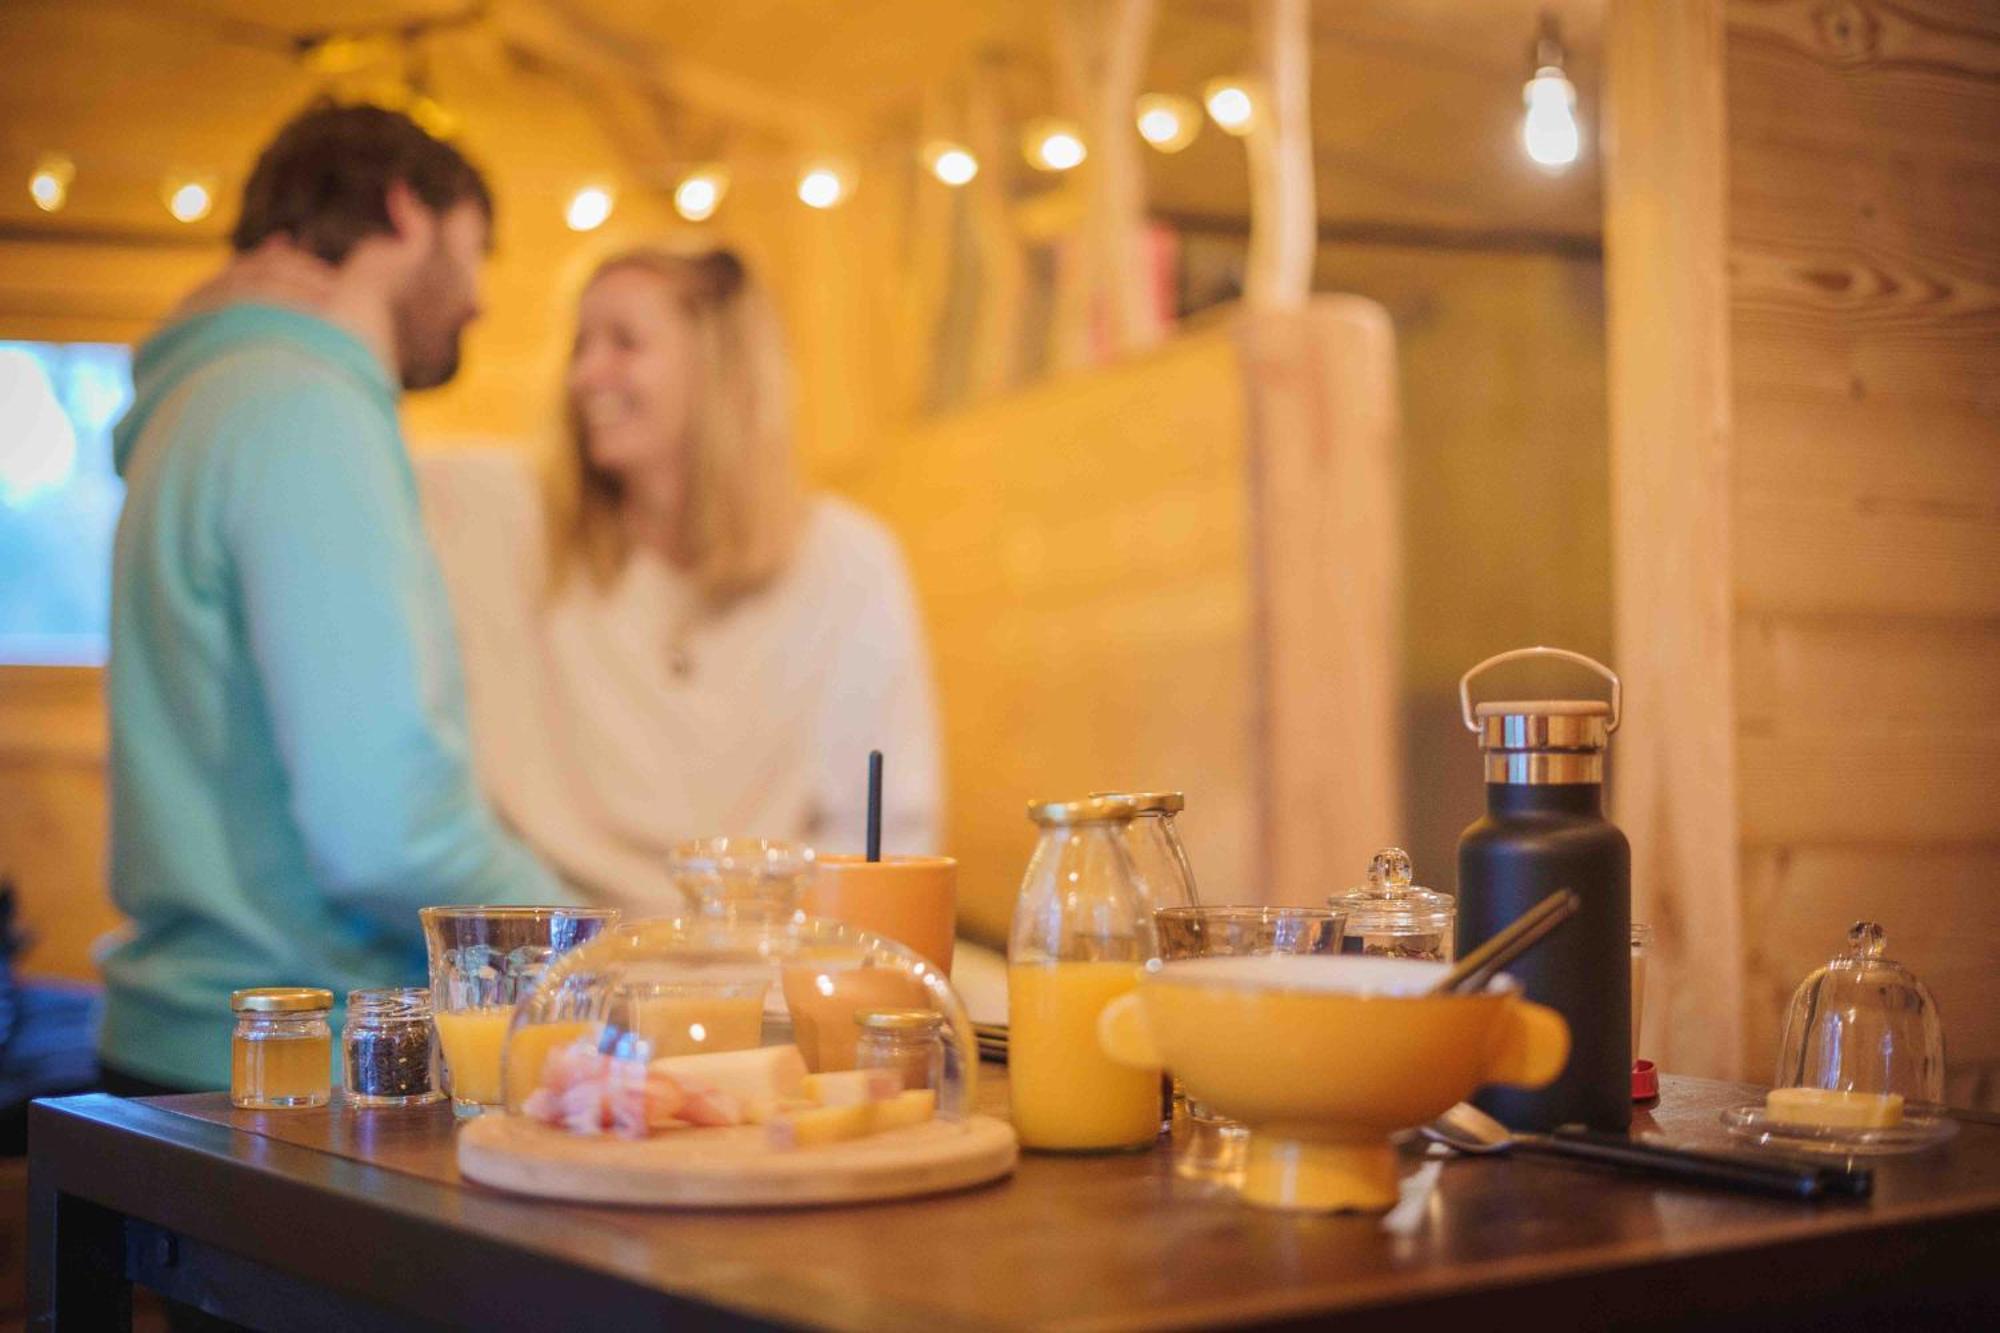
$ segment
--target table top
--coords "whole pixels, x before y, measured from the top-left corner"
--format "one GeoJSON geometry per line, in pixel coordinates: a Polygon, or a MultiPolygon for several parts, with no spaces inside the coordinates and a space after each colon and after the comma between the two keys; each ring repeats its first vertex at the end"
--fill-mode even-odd
{"type": "MultiPolygon", "coordinates": [[[[319,1212],[381,1226],[384,1245],[404,1226],[413,1248],[447,1227],[455,1244],[524,1256],[747,1320],[841,1328],[954,1327],[1147,1328],[1300,1321],[1337,1312],[1391,1322],[1416,1310],[1500,1313],[1513,1298],[1525,1313],[1557,1295],[1642,1315],[1696,1280],[1712,1312],[1768,1313],[1775,1298],[1802,1315],[1835,1269],[1851,1293],[1931,1282],[1966,1282],[1953,1256],[1988,1266],[2000,1240],[2000,1125],[1967,1121],[1948,1145],[1917,1155],[1877,1159],[1873,1199],[1805,1204],[1689,1187],[1542,1159],[1457,1158],[1446,1163],[1415,1230],[1392,1235],[1376,1217],[1278,1215],[1173,1177],[1165,1148],[1129,1155],[1059,1157],[1025,1154],[1013,1178],[960,1194],[859,1207],[773,1212],[676,1212],[569,1205],[520,1199],[459,1179],[448,1110],[243,1112],[208,1094],[129,1102],[93,1095],[37,1105],[35,1159],[71,1189],[140,1217],[151,1205],[173,1216],[156,1219],[252,1257],[302,1248],[296,1235],[268,1236],[272,1215],[307,1233],[319,1212]],[[228,1179],[232,1207],[200,1206],[131,1179],[144,1171],[185,1181],[228,1179]]],[[[1635,1116],[1634,1132],[1723,1148],[1719,1110],[1760,1095],[1749,1086],[1666,1076],[1657,1105],[1635,1116]]],[[[1005,1081],[988,1071],[981,1109],[1004,1110],[1005,1081]]],[[[353,1291],[393,1302],[357,1277],[353,1291]]]]}

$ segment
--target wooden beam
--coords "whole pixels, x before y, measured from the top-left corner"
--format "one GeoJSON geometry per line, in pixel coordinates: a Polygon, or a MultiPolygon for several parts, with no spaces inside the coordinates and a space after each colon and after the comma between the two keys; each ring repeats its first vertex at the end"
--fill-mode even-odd
{"type": "Polygon", "coordinates": [[[1656,927],[1650,1011],[1663,1011],[1654,1056],[1674,1072],[1725,1078],[1744,1073],[1744,957],[1739,875],[1733,607],[1730,338],[1725,245],[1726,195],[1722,0],[1612,0],[1606,23],[1606,243],[1616,659],[1626,687],[1623,726],[1614,742],[1613,815],[1633,843],[1634,916],[1656,927]]]}
{"type": "Polygon", "coordinates": [[[1245,294],[1250,304],[1275,309],[1300,309],[1310,295],[1317,223],[1310,100],[1310,8],[1308,0],[1259,0],[1254,35],[1260,73],[1259,102],[1249,141],[1252,233],[1245,294]]]}
{"type": "MultiPolygon", "coordinates": [[[[1318,246],[1375,246],[1493,254],[1546,254],[1562,258],[1602,261],[1603,241],[1595,234],[1507,227],[1491,228],[1458,227],[1384,219],[1349,218],[1320,221],[1315,235],[1318,246]]],[[[1184,234],[1248,238],[1251,228],[1247,218],[1222,214],[1154,209],[1155,219],[1184,234]]]]}

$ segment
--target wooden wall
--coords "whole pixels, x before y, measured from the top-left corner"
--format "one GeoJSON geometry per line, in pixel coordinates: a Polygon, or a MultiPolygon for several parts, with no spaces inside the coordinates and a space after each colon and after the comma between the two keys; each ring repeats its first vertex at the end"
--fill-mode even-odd
{"type": "Polygon", "coordinates": [[[2000,8],[1975,0],[1820,5],[1800,0],[1733,0],[1727,9],[1728,241],[1733,382],[1736,696],[1746,955],[1746,1055],[1760,1073],[1792,986],[1864,915],[1886,925],[1893,955],[1914,966],[1940,996],[1957,1088],[1967,1095],[1984,1070],[1989,1098],[2000,1100],[2000,807],[1989,784],[2000,769],[2000,8]]]}
{"type": "Polygon", "coordinates": [[[1678,1030],[1678,1067],[1768,1078],[1790,989],[1865,916],[1888,928],[1891,953],[1928,980],[1944,1012],[1951,1098],[2000,1105],[2000,822],[1987,783],[2000,758],[2000,305],[2000,12],[1972,0],[1826,5],[1784,0],[1658,6],[1614,3],[1606,39],[1615,149],[1606,185],[1621,656],[1640,663],[1671,708],[1628,713],[1628,756],[1636,744],[1652,776],[1620,810],[1643,844],[1637,861],[1683,931],[1667,968],[1679,1015],[1733,1020],[1678,1030]]]}

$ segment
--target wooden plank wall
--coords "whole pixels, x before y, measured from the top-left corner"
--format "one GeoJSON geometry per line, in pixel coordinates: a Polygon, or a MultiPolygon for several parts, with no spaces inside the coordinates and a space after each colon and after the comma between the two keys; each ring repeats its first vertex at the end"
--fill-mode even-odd
{"type": "Polygon", "coordinates": [[[1790,988],[1837,946],[1850,920],[1869,915],[1888,928],[1891,952],[1929,981],[1944,1011],[1953,1096],[2000,1105],[2000,807],[1989,784],[2000,769],[2000,10],[1988,0],[1847,0],[1731,0],[1727,7],[1728,227],[1734,418],[1735,648],[1746,991],[1746,1072],[1767,1076],[1790,988]]]}

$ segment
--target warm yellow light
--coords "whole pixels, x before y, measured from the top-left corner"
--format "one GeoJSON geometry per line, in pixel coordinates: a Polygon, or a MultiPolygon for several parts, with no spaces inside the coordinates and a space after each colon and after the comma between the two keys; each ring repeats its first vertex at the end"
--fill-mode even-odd
{"type": "Polygon", "coordinates": [[[673,198],[674,208],[683,219],[693,222],[705,221],[716,212],[727,189],[727,176],[720,168],[703,168],[684,177],[676,187],[673,198]]]}
{"type": "Polygon", "coordinates": [[[1081,164],[1088,155],[1086,146],[1075,126],[1069,122],[1051,118],[1044,118],[1030,123],[1023,135],[1023,151],[1030,165],[1040,170],[1055,172],[1068,171],[1081,164]]]}
{"type": "Polygon", "coordinates": [[[566,225],[573,231],[584,232],[595,230],[607,221],[614,209],[615,197],[611,189],[598,185],[591,185],[578,189],[568,203],[565,214],[566,225]]]}
{"type": "Polygon", "coordinates": [[[1210,82],[1205,89],[1205,102],[1209,115],[1221,129],[1232,135],[1241,136],[1248,134],[1254,123],[1256,111],[1255,101],[1248,87],[1240,81],[1232,79],[1217,79],[1210,82]]]}
{"type": "Polygon", "coordinates": [[[979,169],[978,159],[966,148],[951,142],[940,142],[930,145],[926,152],[929,168],[937,179],[948,186],[957,187],[967,184],[977,176],[979,169]]]}
{"type": "Polygon", "coordinates": [[[192,223],[207,217],[213,208],[213,188],[206,180],[175,179],[168,182],[164,192],[165,204],[171,215],[180,222],[192,223]]]}
{"type": "Polygon", "coordinates": [[[66,204],[68,190],[74,178],[75,166],[68,158],[58,154],[49,154],[40,160],[29,178],[28,189],[32,200],[39,209],[46,212],[56,212],[66,204]]]}
{"type": "Polygon", "coordinates": [[[805,204],[816,209],[829,209],[841,203],[851,191],[851,184],[839,169],[829,165],[811,167],[800,176],[797,187],[797,197],[805,204]]]}
{"type": "Polygon", "coordinates": [[[431,96],[420,94],[412,98],[405,109],[410,118],[433,137],[448,140],[455,138],[462,127],[462,120],[458,113],[431,96]]]}
{"type": "Polygon", "coordinates": [[[1525,114],[1522,125],[1523,145],[1531,159],[1546,169],[1560,170],[1575,162],[1580,152],[1580,131],[1575,117],[1576,91],[1560,67],[1544,66],[1524,87],[1525,114]]]}
{"type": "Polygon", "coordinates": [[[1135,105],[1135,119],[1138,132],[1147,143],[1164,153],[1175,153],[1187,147],[1197,135],[1200,127],[1200,112],[1191,99],[1174,94],[1148,93],[1139,97],[1135,105]]]}

